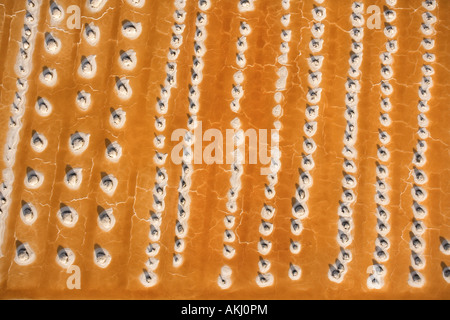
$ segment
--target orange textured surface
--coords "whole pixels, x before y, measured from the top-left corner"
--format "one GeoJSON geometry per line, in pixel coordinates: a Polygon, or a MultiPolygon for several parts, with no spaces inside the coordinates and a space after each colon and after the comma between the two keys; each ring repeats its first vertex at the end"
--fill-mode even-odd
{"type": "Polygon", "coordinates": [[[450,240],[450,110],[447,105],[450,98],[450,1],[431,1],[427,9],[422,0],[399,0],[391,6],[384,0],[360,0],[364,20],[360,72],[354,79],[348,73],[352,47],[352,14],[359,14],[353,1],[254,0],[254,10],[240,12],[237,0],[186,0],[185,18],[177,22],[174,14],[183,0],[142,1],[143,7],[133,6],[133,0],[107,0],[98,12],[89,10],[89,0],[0,0],[0,145],[6,158],[8,146],[14,145],[15,161],[0,161],[4,184],[0,234],[0,298],[77,299],[121,298],[126,299],[446,299],[450,298],[449,251],[443,248],[450,240]],[[192,164],[189,181],[184,235],[176,231],[180,205],[182,166],[171,161],[171,152],[180,140],[170,141],[175,129],[188,129],[188,120],[195,112],[204,132],[217,128],[224,136],[233,119],[239,118],[241,130],[273,129],[279,120],[280,167],[272,199],[265,194],[268,178],[260,173],[263,164],[243,164],[234,213],[229,207],[231,164],[192,164]],[[322,55],[319,109],[314,141],[318,148],[312,153],[315,165],[310,171],[313,183],[307,190],[308,216],[300,218],[303,229],[298,235],[292,230],[302,165],[307,118],[308,92],[314,89],[307,77],[312,71],[307,58],[322,55]],[[342,246],[337,242],[340,204],[343,191],[353,190],[356,198],[352,208],[349,250],[352,258],[337,282],[329,279],[342,246]],[[350,173],[343,168],[347,83],[358,80],[355,156],[356,172],[350,173]],[[390,188],[385,208],[390,212],[385,237],[390,244],[385,262],[374,256],[377,236],[377,181],[385,182],[390,188]],[[392,77],[382,78],[380,55],[386,51],[385,25],[395,25],[398,50],[392,53],[392,77]],[[71,272],[56,262],[60,248],[71,248],[80,272],[80,289],[67,287],[71,272]],[[323,48],[314,54],[310,46],[314,21],[313,8],[325,8],[323,48]],[[428,213],[416,221],[423,222],[422,250],[411,248],[414,221],[413,200],[425,207],[428,213]],[[202,78],[198,84],[198,113],[189,108],[195,57],[203,62],[202,78]],[[167,88],[167,61],[176,62],[175,82],[166,101],[167,113],[159,112],[162,88],[167,88]],[[241,27],[244,20],[252,30],[246,37],[245,65],[237,65],[237,40],[243,36],[241,27]],[[77,155],[71,150],[70,137],[77,132],[90,134],[88,147],[77,155]],[[385,267],[382,289],[371,289],[367,282],[374,264],[385,267]],[[230,109],[238,70],[244,75],[239,111],[230,109]],[[56,214],[67,205],[79,214],[73,228],[63,224],[56,214]],[[154,195],[158,172],[163,167],[169,180],[162,194],[163,208],[156,207],[161,195],[154,195]],[[182,40],[177,58],[168,56],[175,25],[181,25],[182,40]],[[91,79],[85,78],[77,71],[85,58],[95,55],[96,68],[91,79]],[[94,249],[100,247],[107,250],[112,260],[104,269],[95,264],[94,249]],[[100,228],[99,215],[111,208],[116,222],[109,232],[100,228]],[[81,168],[79,189],[71,189],[64,181],[71,168],[81,168]],[[68,27],[69,5],[80,8],[81,29],[68,27]],[[22,242],[31,248],[35,259],[25,266],[17,262],[22,242]],[[373,5],[380,9],[381,28],[370,29],[368,8],[373,5]],[[140,23],[143,30],[135,40],[123,35],[127,22],[140,23]],[[392,122],[385,126],[378,120],[384,112],[379,102],[388,96],[393,109],[387,112],[392,122]],[[104,175],[113,175],[117,180],[114,194],[105,193],[100,185],[104,175]],[[136,65],[128,70],[119,62],[122,52],[135,51],[136,65]],[[20,215],[26,202],[34,206],[37,218],[28,225],[20,215]],[[47,137],[46,149],[38,153],[30,143],[35,132],[47,137]],[[422,33],[423,14],[429,11],[435,18],[430,35],[422,33]],[[120,108],[127,114],[122,128],[112,126],[111,114],[120,108]],[[121,146],[121,157],[113,162],[105,153],[112,141],[121,146]],[[89,43],[84,35],[90,22],[97,26],[98,43],[89,43]],[[34,105],[42,97],[52,106],[50,114],[42,116],[34,105]],[[56,70],[57,78],[53,87],[40,78],[48,68],[56,70]],[[30,169],[43,174],[42,186],[30,187],[30,169]],[[128,99],[121,98],[116,81],[129,79],[128,99]],[[90,93],[91,104],[85,110],[76,102],[80,92],[90,93]],[[428,75],[431,98],[420,97],[419,88],[428,75]],[[49,34],[58,40],[58,52],[51,54],[46,48],[49,34]],[[271,241],[271,251],[263,255],[257,247],[261,239],[271,241]],[[272,206],[276,213],[268,220],[260,215],[264,205],[272,206]],[[427,193],[426,199],[414,200],[411,191],[415,186],[427,193]],[[348,173],[356,179],[357,186],[345,189],[343,179],[348,173]],[[12,120],[19,128],[16,144],[9,141],[12,120]],[[266,235],[260,231],[261,220],[270,221],[273,231],[266,235]],[[287,70],[286,86],[277,87],[280,70],[287,70]],[[423,167],[412,162],[416,152],[427,157],[423,167]],[[418,169],[429,179],[423,185],[414,180],[418,169]],[[147,249],[151,243],[160,245],[157,254],[149,257],[147,249]],[[376,152],[384,144],[391,156],[385,160],[376,152]],[[233,247],[236,254],[231,258],[224,256],[224,244],[233,247]],[[376,169],[380,163],[390,171],[382,180],[376,169]],[[411,256],[417,251],[423,266],[412,266],[411,256]],[[169,154],[164,163],[154,162],[156,152],[169,154]],[[407,279],[419,271],[418,287],[411,286],[407,279]],[[393,10],[397,17],[388,24],[383,11],[393,10]],[[394,92],[387,94],[382,88],[382,80],[391,83],[394,92]],[[155,280],[148,288],[141,282],[143,273],[155,280]],[[165,118],[165,129],[158,131],[154,119],[165,118]],[[25,80],[29,87],[21,94],[16,80],[25,80]],[[20,74],[19,63],[29,63],[29,73],[20,74]],[[159,149],[153,140],[164,134],[165,144],[159,149]],[[421,45],[424,38],[436,41],[431,49],[421,45]],[[297,254],[290,249],[293,240],[302,246],[297,254]],[[261,270],[260,259],[270,261],[270,269],[261,270]],[[418,102],[426,100],[430,109],[418,110],[418,102]],[[426,51],[435,55],[435,61],[423,61],[426,51]],[[65,15],[55,21],[55,4],[65,15]],[[379,141],[380,131],[390,135],[390,141],[379,141]],[[207,49],[204,55],[193,49],[200,43],[207,49]],[[206,38],[201,41],[196,34],[200,24],[206,38]],[[226,227],[223,219],[233,215],[235,222],[226,227]],[[418,134],[419,127],[429,130],[429,138],[418,134]],[[273,280],[273,284],[262,288],[260,279],[273,280]],[[178,250],[174,247],[178,239],[184,240],[184,248],[178,250]],[[423,140],[427,145],[421,154],[416,145],[423,140]],[[227,230],[236,237],[228,242],[223,235],[227,230]],[[22,35],[29,25],[32,33],[28,40],[22,35]],[[427,75],[422,66],[429,65],[435,71],[427,75]],[[174,256],[183,258],[180,266],[174,265],[174,256]],[[285,48],[288,44],[287,60],[280,59],[285,48]],[[26,44],[26,62],[19,57],[26,44]],[[199,12],[207,19],[204,27],[199,20],[199,12]],[[224,273],[224,265],[233,271],[228,278],[224,273]],[[9,181],[8,171],[14,174],[13,184],[9,181]],[[23,115],[11,105],[22,106],[23,115]],[[290,37],[282,38],[285,30],[290,30],[290,37]],[[210,8],[202,7],[201,2],[210,3],[210,8]],[[418,122],[420,112],[427,117],[418,122]],[[35,21],[26,21],[29,13],[35,21]],[[290,266],[298,266],[296,275],[290,266]]]}

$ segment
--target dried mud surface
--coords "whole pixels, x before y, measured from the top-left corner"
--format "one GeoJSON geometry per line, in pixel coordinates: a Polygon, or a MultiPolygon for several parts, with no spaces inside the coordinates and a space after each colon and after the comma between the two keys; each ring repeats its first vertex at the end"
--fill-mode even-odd
{"type": "MultiPolygon", "coordinates": [[[[450,259],[440,248],[450,236],[450,108],[450,1],[440,0],[432,13],[437,19],[432,36],[421,34],[422,14],[426,12],[421,0],[398,0],[395,6],[398,50],[394,55],[390,117],[393,123],[384,129],[390,134],[388,168],[390,231],[386,236],[391,242],[382,289],[371,289],[366,285],[374,259],[377,219],[375,202],[380,124],[381,74],[380,54],[386,51],[383,12],[388,6],[381,0],[363,0],[365,21],[371,16],[365,11],[371,4],[381,7],[382,28],[370,30],[364,24],[363,59],[360,68],[356,152],[356,201],[352,206],[352,242],[348,247],[353,256],[341,283],[330,281],[329,272],[340,252],[337,236],[344,167],[345,97],[352,40],[349,34],[353,1],[290,1],[289,9],[283,8],[281,0],[256,0],[254,11],[240,12],[236,1],[212,0],[210,9],[202,11],[197,1],[186,0],[183,40],[177,60],[177,79],[169,97],[165,130],[157,132],[154,119],[161,116],[156,107],[166,80],[166,67],[174,24],[175,0],[146,1],[142,8],[134,7],[126,0],[108,0],[98,13],[89,11],[85,0],[57,0],[66,14],[60,22],[51,21],[51,1],[41,0],[39,10],[25,101],[13,171],[14,177],[7,211],[3,209],[4,228],[1,241],[0,272],[0,298],[62,299],[97,298],[148,299],[449,299],[450,285],[443,275],[450,259]],[[235,256],[229,259],[223,255],[225,224],[231,173],[230,164],[193,164],[189,191],[190,207],[181,266],[174,266],[179,189],[182,166],[171,161],[170,152],[178,142],[170,139],[173,130],[186,127],[190,112],[188,99],[192,76],[196,23],[199,11],[207,15],[203,79],[197,86],[200,93],[197,120],[202,122],[203,131],[216,128],[224,134],[237,116],[243,129],[273,129],[277,72],[282,65],[279,61],[282,30],[291,29],[287,64],[288,76],[280,104],[282,108],[280,137],[281,163],[275,197],[269,200],[264,193],[267,177],[260,174],[261,164],[244,164],[233,227],[235,256]],[[423,187],[428,194],[423,203],[429,213],[423,218],[426,266],[419,271],[425,281],[421,288],[410,286],[408,280],[412,271],[410,242],[414,216],[411,189],[415,185],[412,161],[418,140],[418,108],[424,49],[421,42],[424,37],[435,39],[431,97],[426,115],[429,121],[425,166],[421,168],[429,179],[423,187]],[[303,230],[299,236],[292,234],[293,205],[301,171],[307,102],[311,31],[314,6],[326,7],[323,41],[322,91],[314,138],[317,148],[313,155],[315,166],[311,173],[314,183],[309,189],[308,216],[301,220],[303,230]],[[158,170],[165,168],[168,177],[157,241],[149,239],[154,208],[154,191],[158,170]],[[70,273],[55,260],[60,248],[71,248],[81,275],[81,289],[69,289],[66,284],[70,273]],[[149,271],[147,249],[150,243],[158,243],[156,282],[150,287],[143,286],[142,275],[149,271]],[[247,37],[246,64],[243,68],[236,64],[237,45],[242,20],[252,28],[247,37]],[[239,69],[245,74],[239,112],[231,111],[233,76],[239,69]],[[273,232],[266,237],[260,234],[261,213],[264,203],[274,207],[273,232]],[[273,285],[261,288],[257,281],[260,258],[270,260],[273,285]],[[81,154],[73,154],[69,141],[76,132],[89,134],[89,145],[81,154]],[[95,54],[96,72],[92,79],[80,76],[78,70],[83,59],[95,54]],[[16,262],[18,246],[26,242],[35,254],[34,261],[26,266],[16,262]],[[58,210],[68,205],[79,214],[75,225],[67,228],[58,217],[58,210]],[[81,29],[69,29],[66,23],[69,5],[81,7],[81,29]],[[140,22],[142,29],[138,39],[126,38],[122,32],[124,21],[140,22]],[[123,69],[119,62],[120,54],[133,49],[138,62],[132,70],[123,69]],[[69,188],[64,180],[71,168],[81,168],[82,178],[79,188],[69,188]],[[101,30],[98,44],[92,45],[84,38],[85,26],[92,22],[101,30]],[[99,214],[110,208],[116,221],[110,231],[99,228],[99,214]],[[36,152],[29,143],[35,131],[45,136],[48,143],[44,151],[36,152]],[[22,206],[30,202],[38,214],[31,226],[21,219],[22,206]],[[32,169],[46,177],[38,188],[29,188],[24,182],[32,169]],[[106,267],[99,267],[93,254],[96,248],[105,248],[112,259],[106,267]],[[49,54],[44,47],[48,31],[60,41],[60,52],[49,54]],[[110,124],[111,112],[120,108],[126,112],[126,121],[120,129],[110,124]],[[46,85],[38,78],[46,67],[57,70],[55,86],[46,85]],[[217,281],[224,265],[232,270],[230,287],[222,290],[217,281]],[[111,161],[104,155],[111,142],[117,142],[122,148],[119,161],[111,161]],[[117,80],[128,79],[132,93],[126,101],[116,91],[117,80]],[[117,185],[113,194],[105,193],[100,184],[105,175],[114,175],[117,185]],[[52,112],[43,118],[34,106],[41,96],[52,105],[52,112]],[[77,105],[77,94],[82,91],[90,93],[91,104],[85,111],[77,105]],[[257,246],[261,238],[270,240],[273,246],[267,255],[261,255],[257,246]],[[290,277],[290,264],[301,267],[301,277],[296,281],[290,277]],[[169,153],[163,166],[154,162],[155,152],[169,153]],[[166,142],[161,149],[155,147],[154,138],[163,133],[166,142]],[[296,255],[289,249],[292,241],[301,243],[301,251],[296,255]],[[287,12],[291,15],[288,27],[283,25],[281,19],[287,12]]],[[[0,146],[6,146],[18,76],[15,70],[27,9],[27,1],[0,0],[0,146]]],[[[7,162],[1,161],[0,170],[7,169],[7,162]]]]}

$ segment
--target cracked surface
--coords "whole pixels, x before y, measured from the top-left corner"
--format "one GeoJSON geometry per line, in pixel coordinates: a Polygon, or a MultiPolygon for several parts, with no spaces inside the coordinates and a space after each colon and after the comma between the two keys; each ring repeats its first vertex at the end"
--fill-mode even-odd
{"type": "MultiPolygon", "coordinates": [[[[450,288],[445,272],[450,264],[448,244],[450,240],[450,110],[448,106],[450,87],[450,1],[440,0],[434,12],[434,48],[428,50],[422,45],[423,15],[427,11],[420,0],[397,0],[394,11],[398,50],[392,57],[390,125],[384,128],[380,122],[382,92],[390,92],[382,86],[380,56],[385,50],[389,33],[384,30],[386,0],[364,0],[364,19],[371,17],[365,10],[373,4],[381,8],[382,29],[364,29],[363,54],[359,77],[358,126],[355,164],[356,200],[352,205],[352,243],[344,281],[335,284],[326,277],[332,263],[339,267],[334,259],[345,260],[336,238],[340,222],[335,214],[343,195],[343,134],[346,130],[345,102],[348,80],[352,2],[345,6],[339,1],[299,1],[252,0],[252,10],[239,11],[238,0],[212,0],[206,18],[202,75],[197,120],[202,122],[203,132],[214,127],[224,133],[236,124],[243,130],[279,128],[280,168],[274,188],[276,195],[268,202],[264,188],[270,183],[259,171],[264,165],[244,164],[240,190],[236,202],[238,210],[231,215],[227,209],[231,164],[193,164],[189,194],[190,214],[183,242],[176,240],[181,166],[170,161],[170,151],[179,142],[170,140],[173,130],[188,127],[190,85],[199,8],[198,1],[186,0],[185,21],[173,14],[182,1],[142,1],[143,5],[133,6],[131,1],[105,0],[98,12],[89,11],[85,0],[55,0],[64,11],[72,4],[80,7],[81,29],[70,29],[65,22],[70,15],[66,10],[60,21],[50,14],[50,1],[41,0],[35,39],[29,43],[32,64],[13,169],[14,178],[8,211],[1,214],[5,226],[0,242],[0,298],[99,298],[171,299],[198,298],[238,299],[449,298],[450,288]],[[314,5],[326,8],[323,32],[316,31],[322,40],[320,78],[321,97],[314,130],[313,184],[308,188],[308,216],[301,220],[301,234],[293,233],[293,190],[297,190],[305,142],[305,113],[313,80],[309,72],[311,28],[318,20],[314,5]],[[421,220],[426,232],[420,233],[425,244],[425,265],[419,272],[427,280],[420,289],[407,284],[411,275],[411,231],[414,225],[412,188],[419,183],[411,161],[417,147],[426,149],[426,163],[420,168],[426,175],[424,204],[428,214],[421,220]],[[378,245],[375,195],[380,174],[389,184],[389,259],[383,263],[385,270],[375,270],[374,249],[378,245]],[[175,86],[171,89],[165,114],[158,112],[157,104],[166,83],[169,48],[178,49],[175,86]],[[426,119],[418,119],[419,87],[423,81],[424,61],[434,69],[426,119]],[[276,210],[270,218],[270,254],[262,259],[258,249],[261,239],[262,207],[266,203],[276,210]],[[390,158],[382,163],[389,170],[386,176],[375,169],[379,161],[380,127],[390,134],[386,143],[390,158]],[[242,20],[252,29],[246,37],[245,66],[236,64],[242,20]],[[73,153],[69,141],[76,132],[89,134],[89,143],[82,153],[73,153]],[[160,197],[165,203],[160,213],[155,208],[159,168],[165,169],[168,179],[160,197]],[[80,61],[95,55],[96,70],[91,79],[79,76],[80,61]],[[81,289],[67,288],[69,265],[80,267],[81,289]],[[369,289],[365,283],[372,272],[382,272],[384,285],[380,290],[369,289]],[[46,177],[40,186],[32,190],[24,182],[32,169],[46,177]],[[66,207],[77,212],[77,222],[70,227],[60,221],[66,207]],[[230,108],[236,83],[243,89],[238,114],[230,108]],[[81,173],[80,187],[70,189],[65,182],[74,168],[81,173]],[[57,78],[51,87],[39,80],[45,69],[56,70],[57,78]],[[51,104],[51,113],[45,116],[37,112],[35,103],[43,97],[51,104]],[[426,146],[418,146],[418,124],[428,122],[426,146]],[[120,154],[114,162],[106,154],[109,146],[120,146],[120,154]],[[224,258],[224,243],[234,247],[234,258],[224,258]],[[31,144],[36,134],[45,138],[45,148],[31,144]],[[104,192],[109,186],[100,182],[112,175],[114,192],[104,192]],[[57,42],[58,50],[49,52],[48,33],[57,42]],[[87,24],[98,33],[94,42],[85,33],[87,24]],[[255,280],[260,274],[271,273],[262,285],[255,280]],[[159,149],[153,141],[162,135],[166,138],[159,149]],[[158,152],[169,155],[165,162],[154,155],[158,152]],[[124,66],[124,53],[130,53],[129,67],[124,66]],[[129,25],[139,26],[138,34],[133,36],[129,25]],[[181,46],[174,41],[173,34],[182,35],[181,46]],[[183,261],[174,265],[174,254],[179,254],[183,261]],[[230,229],[231,244],[223,236],[230,229]],[[280,30],[292,30],[283,39],[280,30]],[[423,57],[430,50],[436,57],[423,57]],[[173,22],[185,27],[178,30],[173,22]]],[[[0,85],[0,146],[6,146],[13,102],[17,102],[17,78],[15,66],[19,52],[27,7],[25,0],[0,0],[0,85]]],[[[7,168],[9,163],[1,161],[0,170],[7,168]]]]}

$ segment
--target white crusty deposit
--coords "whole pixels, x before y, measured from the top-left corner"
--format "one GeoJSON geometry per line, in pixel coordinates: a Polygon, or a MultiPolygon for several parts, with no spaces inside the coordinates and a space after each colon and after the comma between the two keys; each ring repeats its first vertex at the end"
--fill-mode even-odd
{"type": "Polygon", "coordinates": [[[343,259],[341,258],[351,256],[351,252],[348,248],[352,242],[354,225],[352,217],[353,215],[353,206],[356,201],[357,194],[354,191],[357,185],[357,179],[354,175],[357,171],[357,167],[354,161],[357,156],[356,150],[354,146],[357,140],[358,128],[358,106],[359,98],[361,73],[359,69],[362,63],[363,57],[363,47],[362,40],[364,32],[365,21],[363,16],[364,10],[364,3],[360,2],[352,2],[352,12],[350,19],[353,27],[349,32],[352,42],[349,63],[348,79],[345,86],[346,88],[345,101],[346,109],[345,113],[346,125],[346,130],[344,134],[344,147],[342,153],[344,157],[343,170],[344,168],[344,176],[342,180],[343,192],[340,204],[337,211],[339,219],[338,224],[337,242],[340,248],[340,254],[333,265],[329,268],[328,277],[331,281],[338,283],[342,282],[348,269],[347,265],[352,259],[343,259]]]}
{"type": "MultiPolygon", "coordinates": [[[[309,190],[313,184],[312,171],[315,166],[313,156],[317,149],[317,146],[313,138],[317,131],[317,119],[319,115],[319,104],[321,100],[322,89],[320,86],[322,79],[322,74],[321,69],[323,64],[324,58],[320,53],[323,47],[324,41],[322,37],[325,31],[325,26],[322,22],[327,16],[326,7],[314,5],[314,7],[311,11],[312,16],[311,29],[312,39],[309,46],[311,54],[306,58],[310,69],[309,71],[308,82],[310,88],[306,96],[308,104],[305,109],[305,122],[303,129],[305,135],[303,145],[304,156],[301,163],[302,171],[299,177],[299,182],[296,188],[295,195],[295,201],[292,207],[291,232],[293,236],[290,246],[290,252],[294,255],[300,254],[301,244],[297,239],[303,229],[302,221],[307,217],[309,212],[307,203],[309,198],[309,190]]],[[[290,262],[289,271],[289,277],[293,280],[299,280],[301,276],[301,267],[290,262]]],[[[324,1],[314,1],[320,5],[324,1]]]]}
{"type": "MultiPolygon", "coordinates": [[[[19,51],[14,69],[18,78],[16,84],[17,88],[13,105],[9,128],[7,135],[3,159],[5,163],[5,168],[2,173],[3,182],[1,186],[1,192],[4,199],[1,204],[0,209],[0,257],[3,257],[2,246],[5,229],[5,220],[8,216],[14,179],[13,167],[15,163],[17,148],[20,138],[20,134],[22,126],[22,118],[25,112],[26,100],[26,94],[28,90],[28,77],[33,67],[32,62],[32,58],[35,47],[38,23],[40,14],[41,0],[26,0],[26,11],[24,17],[23,36],[19,42],[19,51]]],[[[26,263],[31,263],[35,256],[29,247],[26,263]]],[[[23,262],[19,256],[15,262],[22,264],[23,262]]],[[[21,257],[25,257],[26,249],[21,257]]],[[[31,182],[35,181],[34,177],[31,182]]],[[[27,178],[25,183],[28,183],[27,178]]]]}
{"type": "Polygon", "coordinates": [[[425,276],[418,271],[425,268],[426,262],[426,244],[422,236],[427,230],[422,220],[427,216],[428,211],[424,204],[428,196],[426,188],[428,180],[426,172],[425,172],[427,144],[429,122],[426,113],[430,108],[429,103],[432,98],[431,94],[429,90],[433,85],[432,77],[435,72],[431,64],[435,61],[435,54],[430,51],[434,48],[435,40],[432,38],[436,32],[434,26],[437,21],[436,16],[432,13],[435,9],[437,5],[437,1],[433,0],[425,0],[422,4],[427,11],[422,14],[423,23],[421,27],[421,32],[423,35],[422,45],[426,51],[423,55],[422,78],[418,93],[419,98],[418,111],[418,141],[414,151],[412,162],[411,174],[414,179],[414,183],[411,188],[411,194],[414,202],[412,206],[412,210],[414,222],[411,228],[412,234],[410,238],[411,260],[410,272],[408,282],[409,286],[419,288],[425,286],[425,276]]]}
{"type": "MultiPolygon", "coordinates": [[[[243,131],[241,128],[241,122],[238,115],[230,123],[235,132],[234,139],[236,148],[233,152],[233,162],[231,166],[230,188],[227,194],[226,215],[224,219],[225,230],[224,233],[222,254],[227,259],[232,259],[235,255],[236,251],[232,244],[236,241],[235,231],[235,224],[236,218],[235,214],[238,210],[237,200],[241,189],[241,178],[243,174],[244,167],[242,162],[243,156],[239,148],[243,143],[242,139],[243,131]]],[[[240,108],[240,101],[244,95],[244,90],[243,85],[245,78],[244,71],[247,61],[245,57],[245,53],[248,49],[247,37],[251,32],[251,28],[249,24],[241,20],[239,29],[240,35],[236,43],[237,52],[236,59],[237,68],[233,76],[234,83],[231,92],[232,100],[230,104],[230,110],[234,113],[239,114],[240,108]]],[[[221,289],[228,289],[232,284],[232,272],[231,268],[225,265],[222,270],[218,278],[218,284],[221,289]]],[[[243,13],[254,10],[254,1],[238,0],[238,10],[243,13]]]]}
{"type": "MultiPolygon", "coordinates": [[[[390,156],[388,146],[391,140],[389,133],[386,131],[390,123],[380,119],[379,138],[381,146],[379,146],[377,154],[379,162],[376,169],[377,179],[375,186],[375,201],[377,205],[377,209],[375,215],[377,223],[376,228],[378,235],[375,242],[374,259],[377,262],[374,264],[367,280],[367,287],[370,289],[380,289],[384,286],[385,282],[384,278],[387,273],[386,267],[383,263],[389,260],[390,241],[388,236],[390,229],[389,219],[391,214],[386,207],[390,204],[390,199],[389,195],[391,188],[388,181],[389,175],[388,167],[390,156]],[[383,272],[378,272],[381,268],[383,272]]],[[[389,97],[393,93],[393,89],[389,82],[393,77],[393,61],[394,63],[393,53],[385,50],[380,56],[382,78],[380,87],[381,95],[381,100],[380,105],[381,109],[381,113],[388,117],[393,107],[389,97]]],[[[390,7],[384,11],[385,18],[388,23],[385,28],[386,44],[394,38],[397,32],[396,26],[392,25],[396,19],[395,5],[386,0],[386,4],[390,7]],[[395,29],[395,33],[390,32],[395,29]]]]}
{"type": "MultiPolygon", "coordinates": [[[[181,266],[184,260],[183,253],[185,249],[185,239],[187,235],[189,227],[188,221],[190,216],[191,205],[190,191],[192,182],[191,179],[194,169],[192,164],[193,156],[193,152],[192,148],[194,137],[193,131],[197,125],[197,114],[200,108],[200,104],[199,99],[200,95],[199,86],[202,82],[204,65],[203,58],[206,52],[205,40],[207,36],[206,27],[208,20],[208,16],[206,12],[211,6],[211,0],[198,0],[198,7],[199,10],[196,15],[195,24],[196,25],[194,37],[194,53],[192,69],[190,80],[190,87],[188,103],[188,114],[187,129],[183,139],[183,153],[181,167],[181,174],[178,189],[177,218],[175,226],[175,232],[176,236],[174,248],[173,265],[175,267],[181,266]]],[[[174,13],[180,21],[184,23],[184,17],[183,13],[187,1],[181,0],[176,3],[176,8],[182,12],[174,13]]],[[[175,79],[169,75],[165,84],[174,85],[175,79]]],[[[168,65],[169,70],[175,71],[177,67],[176,63],[172,65],[168,65]]],[[[178,54],[172,56],[169,52],[169,58],[177,59],[178,54]]],[[[179,49],[170,49],[179,53],[179,49]]],[[[179,29],[181,36],[181,30],[184,30],[184,26],[179,29]]],[[[183,41],[180,36],[179,41],[183,41]]],[[[172,38],[172,45],[174,44],[172,38]]]]}
{"type": "MultiPolygon", "coordinates": [[[[165,116],[169,110],[169,105],[172,89],[177,87],[177,74],[178,66],[177,64],[179,49],[183,43],[183,34],[186,27],[184,23],[186,15],[186,0],[174,0],[175,10],[173,14],[174,25],[172,27],[173,34],[170,41],[170,45],[167,56],[168,60],[165,67],[165,77],[164,84],[160,85],[161,89],[156,106],[157,117],[155,120],[155,135],[154,144],[156,152],[153,161],[157,167],[156,180],[153,190],[153,204],[150,219],[149,238],[150,242],[149,247],[154,248],[159,248],[159,242],[161,234],[161,229],[162,219],[165,209],[165,204],[166,190],[169,178],[165,165],[168,154],[164,149],[166,121],[165,116]]],[[[159,259],[157,257],[159,250],[152,250],[152,254],[146,264],[146,269],[140,277],[141,283],[146,287],[151,287],[157,284],[158,278],[155,272],[158,266],[159,259]]],[[[173,260],[173,265],[177,267],[183,261],[181,254],[185,248],[185,243],[183,238],[176,238],[174,246],[175,253],[173,260]]],[[[121,59],[122,67],[126,69],[132,69],[136,63],[136,55],[133,50],[129,50],[121,55],[121,59]]],[[[189,205],[189,197],[179,197],[179,202],[183,208],[189,205]]],[[[178,218],[183,220],[187,218],[189,213],[180,208],[178,211],[178,218]]],[[[177,231],[184,229],[182,225],[177,225],[177,231]]],[[[190,170],[185,168],[183,172],[190,172],[190,170]]]]}

